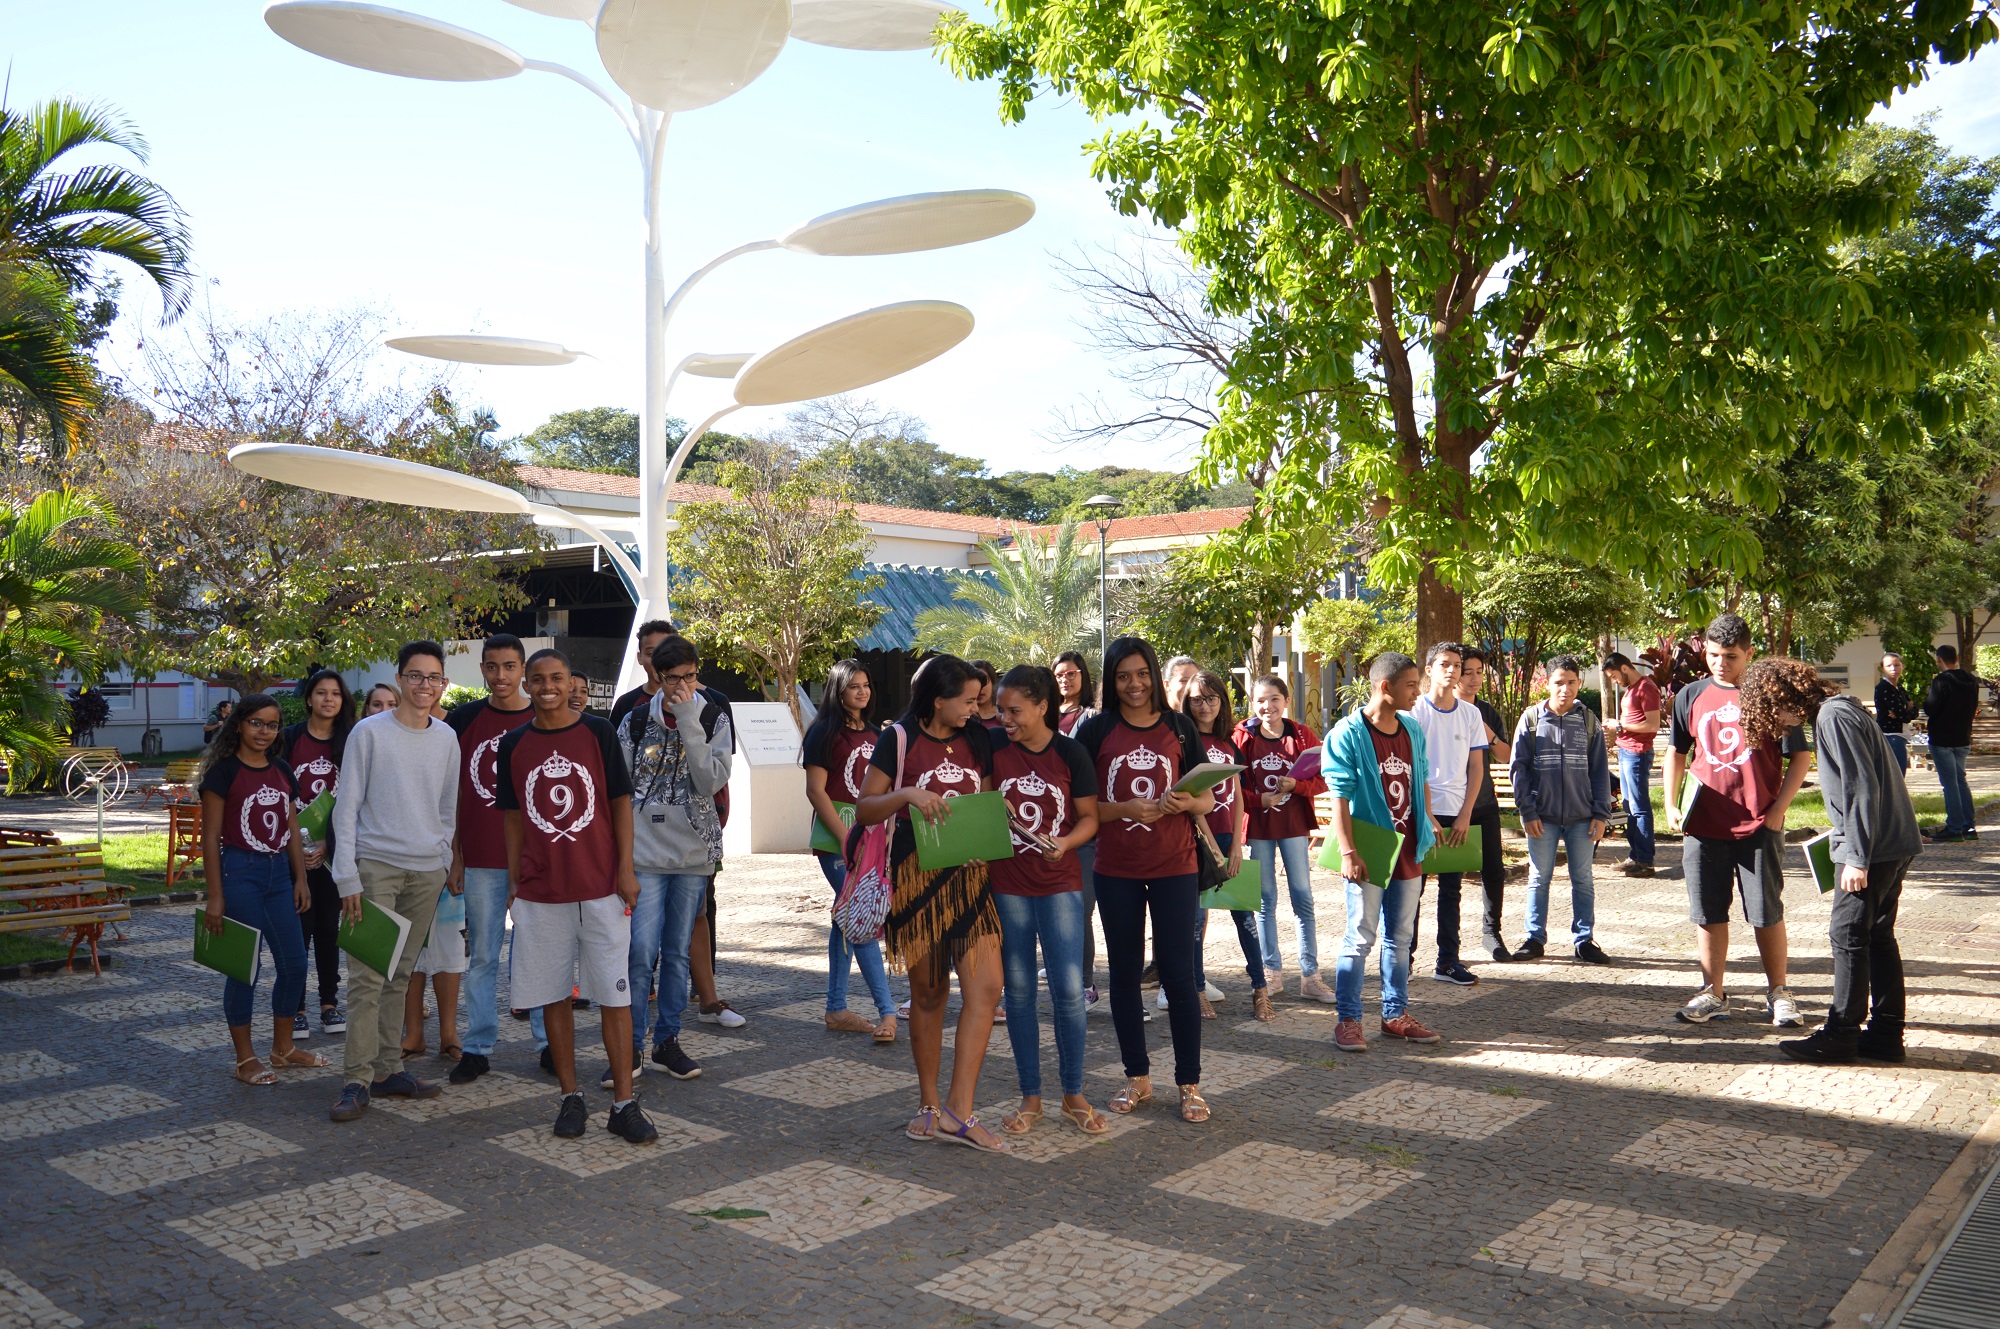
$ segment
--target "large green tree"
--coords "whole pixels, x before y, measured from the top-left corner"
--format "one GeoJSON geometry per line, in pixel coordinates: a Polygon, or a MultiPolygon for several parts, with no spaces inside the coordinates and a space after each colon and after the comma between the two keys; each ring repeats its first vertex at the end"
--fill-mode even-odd
{"type": "Polygon", "coordinates": [[[147,142],[110,108],[57,98],[20,111],[0,105],[0,407],[12,416],[17,454],[23,447],[31,412],[45,418],[57,450],[66,450],[98,396],[97,374],[88,354],[115,314],[115,280],[103,268],[107,258],[129,263],[155,283],[170,320],[185,307],[192,285],[184,221],[174,201],[157,183],[114,162],[77,160],[107,150],[145,162],[147,142]]]}
{"type": "Polygon", "coordinates": [[[923,611],[916,619],[916,646],[997,662],[1051,665],[1062,651],[1096,646],[1098,633],[1099,569],[1088,548],[1079,546],[1076,524],[1068,523],[1045,544],[1029,534],[1018,532],[1006,548],[991,539],[980,544],[991,570],[990,576],[959,575],[954,593],[957,604],[923,611]]]}
{"type": "MultiPolygon", "coordinates": [[[[1038,94],[1073,98],[1112,127],[1092,145],[1092,166],[1119,210],[1167,225],[1209,278],[1213,309],[1243,323],[1205,449],[1212,478],[1270,468],[1260,520],[1280,527],[1380,513],[1376,577],[1417,584],[1419,641],[1456,637],[1479,556],[1504,525],[1574,554],[1642,540],[1673,565],[1751,566],[1759,551],[1715,525],[1680,526],[1677,495],[1692,489],[1752,501],[1735,461],[1742,452],[1794,444],[1788,425],[1810,401],[1825,421],[1811,445],[1828,456],[1859,450],[1865,435],[1906,440],[1905,399],[1933,365],[1966,355],[1994,292],[1988,271],[1968,261],[1934,274],[1934,289],[1958,292],[1941,317],[1832,250],[1839,236],[1880,227],[1906,196],[1875,181],[1838,184],[1822,170],[1880,100],[1922,79],[1929,60],[1960,61],[1997,34],[1988,3],[1745,5],[1736,0],[1588,0],[1562,8],[1523,0],[1270,0],[999,0],[993,25],[954,16],[941,31],[947,58],[963,76],[999,79],[1002,115],[1018,121],[1038,94]],[[1690,428],[1727,400],[1727,420],[1690,428]]],[[[1951,404],[1928,401],[1927,418],[1941,421],[1951,404]]]]}

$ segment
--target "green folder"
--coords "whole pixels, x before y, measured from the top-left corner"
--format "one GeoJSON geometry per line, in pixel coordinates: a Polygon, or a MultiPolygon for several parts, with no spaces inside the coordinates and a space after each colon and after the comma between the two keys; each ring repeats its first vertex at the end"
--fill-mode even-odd
{"type": "MultiPolygon", "coordinates": [[[[844,853],[844,844],[837,841],[822,819],[815,813],[813,817],[810,847],[813,851],[836,855],[844,853]]],[[[833,806],[843,824],[851,830],[855,822],[856,812],[854,805],[834,800],[833,806]]]]}
{"type": "Polygon", "coordinates": [[[1007,808],[1003,794],[993,791],[947,799],[948,816],[935,824],[913,811],[910,815],[919,866],[930,872],[975,861],[989,862],[1014,857],[1007,808]]]}
{"type": "Polygon", "coordinates": [[[299,829],[311,841],[323,845],[328,842],[331,819],[334,810],[335,798],[332,789],[322,791],[312,802],[298,812],[296,823],[299,829]]]}
{"type": "Polygon", "coordinates": [[[256,985],[261,969],[261,931],[233,919],[224,918],[222,936],[215,936],[207,928],[205,910],[196,910],[193,955],[195,962],[252,987],[256,985]]]}
{"type": "Polygon", "coordinates": [[[1247,766],[1222,763],[1203,763],[1188,771],[1173,787],[1174,791],[1192,794],[1203,792],[1247,770],[1247,766]]]}
{"type": "Polygon", "coordinates": [[[386,977],[393,977],[413,926],[408,918],[364,898],[361,902],[362,918],[358,925],[342,920],[337,939],[338,947],[356,960],[386,977]]]}
{"type": "MultiPolygon", "coordinates": [[[[1385,886],[1393,877],[1393,871],[1400,857],[1404,837],[1399,833],[1356,818],[1351,821],[1353,839],[1369,875],[1370,884],[1385,886]]],[[[1319,866],[1338,873],[1342,870],[1341,854],[1337,838],[1329,827],[1319,858],[1319,866]]]]}
{"type": "Polygon", "coordinates": [[[1803,847],[1810,868],[1821,893],[1830,893],[1836,889],[1840,870],[1831,857],[1831,844],[1832,832],[1829,830],[1807,841],[1803,847]]]}
{"type": "Polygon", "coordinates": [[[1684,827],[1697,800],[1701,787],[1700,781],[1693,776],[1692,772],[1685,773],[1679,809],[1680,817],[1684,827]]]}
{"type": "Polygon", "coordinates": [[[1200,902],[1202,909],[1224,909],[1246,911],[1258,911],[1262,903],[1262,864],[1246,855],[1237,874],[1216,888],[1201,893],[1200,902]]]}
{"type": "Polygon", "coordinates": [[[1475,825],[1469,828],[1465,841],[1460,846],[1448,846],[1440,835],[1434,843],[1433,849],[1419,864],[1421,871],[1428,875],[1451,873],[1478,873],[1483,867],[1483,845],[1482,828],[1475,825]]]}

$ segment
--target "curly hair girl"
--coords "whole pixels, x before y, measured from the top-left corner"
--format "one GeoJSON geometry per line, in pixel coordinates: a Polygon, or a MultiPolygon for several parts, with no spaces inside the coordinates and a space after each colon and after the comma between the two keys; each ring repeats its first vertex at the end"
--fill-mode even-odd
{"type": "Polygon", "coordinates": [[[1739,685],[1739,701],[1746,740],[1755,745],[1780,741],[1791,727],[1815,718],[1824,699],[1840,693],[1840,687],[1821,678],[1812,666],[1796,659],[1773,657],[1752,662],[1739,685]]]}

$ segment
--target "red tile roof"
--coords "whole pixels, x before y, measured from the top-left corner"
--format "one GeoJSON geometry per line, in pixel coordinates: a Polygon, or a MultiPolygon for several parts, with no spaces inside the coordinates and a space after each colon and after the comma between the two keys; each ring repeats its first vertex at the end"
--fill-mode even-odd
{"type": "MultiPolygon", "coordinates": [[[[1247,520],[1251,511],[1248,506],[1139,516],[1113,519],[1108,525],[1106,537],[1109,542],[1129,540],[1213,534],[1239,526],[1247,520]]],[[[1046,542],[1061,529],[1053,525],[1015,528],[1016,535],[1031,535],[1046,542]]],[[[1094,526],[1085,521],[1079,533],[1095,534],[1094,526]]]]}
{"type": "MultiPolygon", "coordinates": [[[[998,537],[1006,531],[1006,523],[989,517],[862,503],[848,505],[862,521],[964,531],[984,536],[998,537]]],[[[559,490],[635,499],[639,496],[637,477],[525,465],[516,468],[522,483],[547,491],[559,490]]],[[[670,496],[674,502],[710,502],[726,500],[730,492],[722,487],[678,482],[671,487],[670,496]]]]}

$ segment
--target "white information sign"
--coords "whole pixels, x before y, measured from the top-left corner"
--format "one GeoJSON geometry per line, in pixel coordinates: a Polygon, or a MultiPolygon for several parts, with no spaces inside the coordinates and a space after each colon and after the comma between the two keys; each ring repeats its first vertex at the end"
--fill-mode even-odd
{"type": "Polygon", "coordinates": [[[804,770],[800,765],[801,735],[788,706],[781,703],[746,702],[733,705],[737,745],[730,783],[731,817],[725,831],[725,855],[805,851],[810,840],[811,807],[805,796],[804,770]]]}

